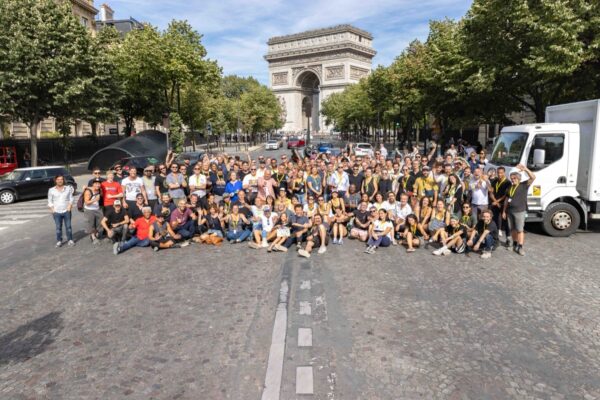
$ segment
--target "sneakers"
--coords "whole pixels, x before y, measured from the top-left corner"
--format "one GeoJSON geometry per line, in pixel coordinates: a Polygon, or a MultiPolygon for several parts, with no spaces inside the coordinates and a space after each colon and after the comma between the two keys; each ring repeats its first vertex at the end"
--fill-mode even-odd
{"type": "Polygon", "coordinates": [[[523,246],[518,246],[517,251],[518,254],[522,256],[525,256],[525,252],[523,246]]]}
{"type": "Polygon", "coordinates": [[[406,252],[409,253],[415,252],[415,248],[407,248],[406,252]]]}
{"type": "Polygon", "coordinates": [[[367,247],[364,252],[365,253],[369,254],[371,249],[373,246],[367,246],[367,247]]]}
{"type": "Polygon", "coordinates": [[[285,246],[281,245],[275,245],[274,248],[282,252],[287,252],[288,250],[285,246]]]}
{"type": "Polygon", "coordinates": [[[298,252],[299,255],[306,258],[310,258],[310,253],[309,253],[305,250],[304,249],[300,249],[298,252]]]}
{"type": "Polygon", "coordinates": [[[332,239],[332,244],[338,244],[338,243],[337,239],[332,239]]]}
{"type": "MultiPolygon", "coordinates": [[[[325,246],[321,246],[318,251],[318,254],[322,254],[326,252],[327,248],[325,246]]],[[[342,244],[340,243],[338,242],[338,244],[342,244]]]]}
{"type": "Polygon", "coordinates": [[[483,251],[483,252],[480,257],[483,259],[487,259],[491,258],[491,252],[487,251],[483,251]]]}
{"type": "Polygon", "coordinates": [[[442,255],[447,248],[448,247],[444,246],[438,249],[433,251],[432,254],[438,256],[442,255]]]}
{"type": "Polygon", "coordinates": [[[113,249],[113,253],[114,255],[118,255],[119,254],[121,250],[120,247],[120,245],[117,241],[115,244],[114,242],[113,249]]]}
{"type": "Polygon", "coordinates": [[[160,246],[155,245],[157,246],[153,246],[152,248],[154,252],[158,252],[160,248],[158,247],[160,246]]]}
{"type": "Polygon", "coordinates": [[[264,239],[262,242],[261,247],[266,248],[270,247],[269,246],[269,245],[267,241],[267,240],[264,239]]]}
{"type": "Polygon", "coordinates": [[[62,241],[58,241],[55,246],[56,248],[60,248],[62,245],[62,241]]]}
{"type": "Polygon", "coordinates": [[[343,240],[341,237],[338,241],[338,245],[342,245],[343,244],[343,240]]]}
{"type": "Polygon", "coordinates": [[[181,244],[180,242],[180,246],[181,248],[186,247],[190,245],[190,241],[188,240],[183,241],[181,244]]]}
{"type": "Polygon", "coordinates": [[[444,247],[441,253],[444,257],[445,256],[452,254],[452,252],[449,248],[445,247],[444,247]]]}
{"type": "Polygon", "coordinates": [[[75,242],[73,240],[69,240],[68,242],[68,246],[71,247],[75,246],[75,242]]]}
{"type": "Polygon", "coordinates": [[[255,249],[259,249],[260,247],[256,242],[252,241],[250,241],[248,245],[251,248],[255,249]]]}

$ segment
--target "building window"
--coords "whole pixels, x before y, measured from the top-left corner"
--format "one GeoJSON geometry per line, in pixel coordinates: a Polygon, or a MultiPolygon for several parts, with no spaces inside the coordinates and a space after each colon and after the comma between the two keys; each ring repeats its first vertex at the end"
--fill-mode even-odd
{"type": "Polygon", "coordinates": [[[89,27],[89,20],[85,17],[82,16],[80,21],[83,26],[87,28],[89,27]]]}

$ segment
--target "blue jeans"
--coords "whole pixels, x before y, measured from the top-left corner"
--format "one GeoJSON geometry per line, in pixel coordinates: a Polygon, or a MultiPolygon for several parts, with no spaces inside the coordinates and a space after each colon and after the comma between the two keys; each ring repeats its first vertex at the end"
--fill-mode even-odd
{"type": "Polygon", "coordinates": [[[55,223],[56,231],[56,241],[62,241],[62,229],[63,221],[65,226],[66,232],[67,240],[73,240],[72,232],[71,219],[71,213],[72,212],[68,211],[64,213],[53,213],[53,218],[55,223]]]}
{"type": "Polygon", "coordinates": [[[302,193],[304,194],[295,194],[295,196],[302,205],[306,204],[306,194],[302,193]]]}
{"type": "Polygon", "coordinates": [[[184,224],[175,229],[175,233],[177,233],[181,235],[183,240],[184,239],[189,239],[194,235],[195,231],[195,221],[194,221],[190,219],[184,224]]]}
{"type": "MultiPolygon", "coordinates": [[[[495,243],[494,238],[489,233],[485,238],[480,247],[481,250],[486,251],[492,251],[495,243]]],[[[473,242],[474,244],[478,242],[480,238],[480,234],[476,234],[474,238],[473,237],[473,242]]]]}
{"type": "Polygon", "coordinates": [[[369,237],[368,242],[367,241],[368,246],[383,247],[388,247],[391,245],[391,241],[389,237],[387,236],[381,236],[377,239],[372,238],[374,237],[369,237]]]}
{"type": "Polygon", "coordinates": [[[238,230],[236,231],[228,231],[227,234],[227,240],[231,241],[235,241],[238,240],[241,242],[245,241],[251,234],[251,230],[238,230]]]}
{"type": "Polygon", "coordinates": [[[143,240],[141,240],[136,236],[134,236],[126,242],[123,243],[120,247],[120,252],[123,252],[133,247],[147,247],[150,245],[150,241],[148,238],[143,240]]]}
{"type": "Polygon", "coordinates": [[[223,232],[221,230],[215,229],[210,229],[206,232],[210,235],[214,235],[213,234],[221,238],[223,238],[223,232]]]}

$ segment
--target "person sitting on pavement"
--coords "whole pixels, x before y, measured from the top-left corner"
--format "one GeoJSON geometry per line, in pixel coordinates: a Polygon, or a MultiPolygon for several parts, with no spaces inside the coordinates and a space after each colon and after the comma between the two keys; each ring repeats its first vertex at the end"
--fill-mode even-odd
{"type": "Polygon", "coordinates": [[[245,241],[251,235],[251,231],[244,225],[251,225],[250,221],[246,218],[243,214],[239,213],[239,208],[236,204],[231,207],[231,213],[226,215],[224,221],[228,227],[226,236],[227,240],[231,243],[239,243],[245,241]]]}
{"type": "Polygon", "coordinates": [[[170,218],[169,222],[174,232],[181,235],[182,240],[186,241],[190,239],[194,236],[196,229],[195,229],[197,217],[186,205],[186,200],[179,200],[178,207],[174,211],[170,213],[170,218]]]}
{"type": "Polygon", "coordinates": [[[407,248],[406,253],[415,252],[415,247],[419,247],[423,241],[423,236],[422,232],[418,228],[418,224],[416,215],[410,214],[406,219],[405,229],[401,236],[403,240],[402,244],[406,245],[407,248]]]}
{"type": "Polygon", "coordinates": [[[466,246],[466,229],[460,224],[459,217],[453,214],[450,218],[450,222],[448,226],[446,226],[445,231],[442,236],[442,247],[433,251],[433,255],[450,255],[453,251],[458,254],[464,253],[466,246]]]}
{"type": "Polygon", "coordinates": [[[309,231],[308,231],[306,247],[303,249],[299,249],[298,254],[303,257],[309,258],[311,251],[315,248],[319,248],[318,253],[322,254],[326,252],[328,241],[327,229],[320,214],[316,214],[313,219],[312,225],[309,231]]]}
{"type": "MultiPolygon", "coordinates": [[[[306,240],[307,235],[308,231],[311,226],[309,219],[304,215],[303,208],[300,204],[294,207],[294,214],[290,218],[291,233],[289,238],[285,242],[284,246],[289,249],[292,245],[292,244],[296,243],[297,249],[300,249],[303,241],[306,240]]],[[[315,214],[315,216],[319,214],[315,214]]]]}
{"type": "Polygon", "coordinates": [[[223,229],[223,224],[221,216],[219,214],[219,210],[217,205],[213,204],[209,206],[207,215],[203,216],[198,220],[198,224],[206,227],[206,231],[205,234],[218,236],[220,238],[224,238],[223,229]]]}
{"type": "Polygon", "coordinates": [[[442,237],[442,233],[445,231],[445,227],[449,224],[450,216],[450,212],[446,209],[444,201],[440,198],[436,203],[436,207],[432,212],[430,222],[428,227],[429,231],[428,230],[429,239],[427,244],[440,242],[442,237]]]}
{"type": "Polygon", "coordinates": [[[371,223],[371,214],[367,209],[368,206],[366,201],[361,201],[359,204],[358,209],[354,211],[353,223],[352,228],[350,231],[350,237],[359,240],[363,242],[367,241],[368,237],[368,233],[369,227],[371,223]]]}
{"type": "MultiPolygon", "coordinates": [[[[332,226],[332,234],[333,238],[332,243],[334,244],[343,245],[343,238],[347,236],[348,233],[346,225],[349,219],[347,215],[341,207],[335,208],[334,214],[330,219],[332,226]]],[[[336,191],[332,193],[337,193],[336,191]]]]}
{"type": "Polygon", "coordinates": [[[388,218],[388,212],[382,207],[378,212],[378,218],[370,225],[369,232],[369,238],[367,244],[368,246],[364,253],[374,254],[378,247],[388,247],[391,245],[394,232],[394,225],[388,218]]]}
{"type": "Polygon", "coordinates": [[[166,210],[156,217],[156,221],[150,226],[149,235],[150,241],[150,245],[155,252],[164,249],[180,247],[183,247],[183,244],[180,245],[175,242],[182,239],[182,235],[174,232],[170,223],[169,224],[170,213],[166,210]]]}
{"type": "Polygon", "coordinates": [[[271,244],[267,249],[268,253],[274,250],[277,251],[287,252],[288,248],[283,245],[290,236],[290,228],[289,219],[286,213],[282,213],[284,214],[279,215],[277,222],[273,229],[276,233],[276,237],[271,244]]]}
{"type": "Polygon", "coordinates": [[[123,243],[114,243],[113,248],[113,253],[117,255],[133,247],[146,247],[150,246],[149,231],[151,225],[156,221],[156,217],[152,215],[152,211],[150,207],[143,207],[143,216],[138,218],[134,221],[130,221],[130,229],[135,230],[135,234],[127,241],[123,243]]]}
{"type": "Polygon", "coordinates": [[[107,208],[103,217],[101,223],[106,233],[108,239],[112,240],[113,242],[125,242],[127,238],[128,227],[130,220],[127,212],[122,205],[120,199],[115,199],[111,207],[107,208]]]}
{"type": "Polygon", "coordinates": [[[486,209],[481,212],[481,218],[477,223],[476,227],[471,233],[467,242],[469,249],[475,252],[479,252],[481,249],[481,258],[490,258],[498,239],[498,230],[496,225],[493,220],[492,212],[486,209]]]}
{"type": "Polygon", "coordinates": [[[253,223],[253,229],[254,241],[250,240],[249,247],[256,249],[263,248],[268,248],[269,246],[268,242],[276,238],[276,232],[274,228],[278,218],[277,214],[272,212],[269,206],[265,206],[262,215],[259,217],[255,217],[261,222],[255,227],[253,223]]]}

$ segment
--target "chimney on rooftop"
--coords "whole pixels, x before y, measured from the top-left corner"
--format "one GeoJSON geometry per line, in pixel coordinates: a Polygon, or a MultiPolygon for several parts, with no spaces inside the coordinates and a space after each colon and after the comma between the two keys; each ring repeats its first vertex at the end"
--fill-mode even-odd
{"type": "Polygon", "coordinates": [[[108,5],[104,3],[100,7],[100,21],[104,22],[109,21],[114,19],[114,10],[108,5]]]}

